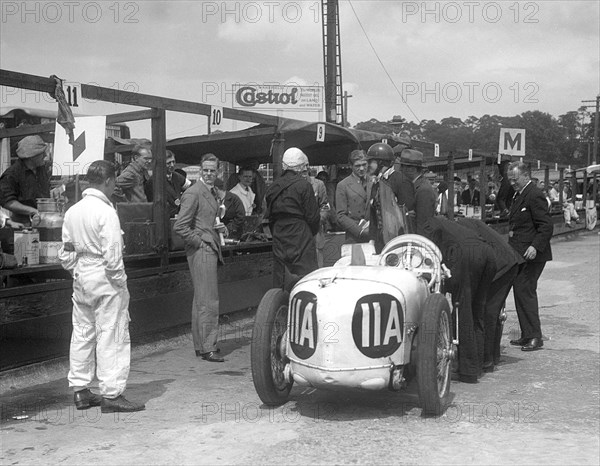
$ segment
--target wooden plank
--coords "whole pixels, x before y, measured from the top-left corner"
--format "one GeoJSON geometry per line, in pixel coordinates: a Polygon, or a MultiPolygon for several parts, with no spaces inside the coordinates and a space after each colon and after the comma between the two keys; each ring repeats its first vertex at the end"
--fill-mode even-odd
{"type": "Polygon", "coordinates": [[[480,197],[481,219],[484,222],[486,218],[486,200],[487,188],[488,182],[487,184],[486,169],[486,158],[482,156],[480,164],[480,197]]]}
{"type": "Polygon", "coordinates": [[[447,157],[448,169],[448,218],[452,221],[454,218],[454,207],[455,209],[454,200],[454,157],[452,152],[450,152],[447,157]]]}
{"type": "Polygon", "coordinates": [[[284,148],[285,141],[284,134],[280,133],[274,137],[272,144],[272,153],[273,173],[274,179],[278,178],[282,173],[282,157],[284,152],[285,146],[284,148]]]}
{"type": "Polygon", "coordinates": [[[7,70],[0,69],[0,85],[42,92],[53,93],[55,89],[55,80],[28,74],[15,72],[7,70]]]}
{"type": "Polygon", "coordinates": [[[31,135],[35,134],[53,132],[55,129],[55,123],[47,123],[43,124],[27,126],[22,126],[18,128],[5,128],[0,130],[0,138],[6,138],[31,135]]]}
{"type": "Polygon", "coordinates": [[[153,217],[155,222],[156,228],[157,251],[161,257],[161,266],[166,267],[168,264],[168,235],[170,228],[170,221],[167,208],[166,197],[166,113],[164,109],[160,108],[154,108],[151,129],[152,129],[153,179],[154,198],[153,211],[153,217]]]}
{"type": "Polygon", "coordinates": [[[152,118],[153,113],[151,109],[146,110],[136,111],[109,115],[107,115],[106,120],[106,124],[112,124],[143,120],[152,118]]]}

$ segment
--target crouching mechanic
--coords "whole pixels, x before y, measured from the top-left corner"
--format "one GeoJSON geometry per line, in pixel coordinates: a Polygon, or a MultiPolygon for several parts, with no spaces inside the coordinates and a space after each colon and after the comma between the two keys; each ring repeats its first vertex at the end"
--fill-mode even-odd
{"type": "Polygon", "coordinates": [[[101,406],[102,413],[139,411],[145,408],[144,404],[127,401],[123,396],[130,368],[129,305],[129,294],[122,256],[123,244],[118,216],[109,199],[115,189],[115,168],[109,161],[100,160],[92,163],[87,171],[87,180],[91,186],[82,193],[83,198],[66,212],[62,232],[63,245],[60,251],[61,265],[73,275],[73,330],[70,347],[70,368],[68,376],[69,385],[74,391],[74,401],[77,409],[85,409],[91,406],[101,406]],[[89,387],[95,374],[98,380],[101,396],[90,391],[89,387]]]}

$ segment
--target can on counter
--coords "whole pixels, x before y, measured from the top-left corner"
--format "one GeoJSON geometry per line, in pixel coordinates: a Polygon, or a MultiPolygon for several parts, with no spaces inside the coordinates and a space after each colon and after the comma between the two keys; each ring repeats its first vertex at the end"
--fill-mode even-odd
{"type": "Polygon", "coordinates": [[[26,229],[22,230],[14,230],[14,255],[17,261],[18,265],[38,265],[40,262],[40,245],[39,232],[34,229],[26,229]]]}

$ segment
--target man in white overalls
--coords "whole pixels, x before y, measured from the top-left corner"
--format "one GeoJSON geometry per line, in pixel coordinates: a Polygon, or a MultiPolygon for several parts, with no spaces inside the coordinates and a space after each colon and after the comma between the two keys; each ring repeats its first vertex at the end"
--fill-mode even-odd
{"type": "Polygon", "coordinates": [[[130,367],[129,312],[129,294],[122,256],[123,244],[118,216],[109,199],[115,188],[115,166],[108,161],[101,160],[91,163],[86,176],[91,186],[82,193],[83,198],[66,212],[62,232],[63,245],[60,251],[61,265],[73,275],[73,330],[70,347],[70,370],[68,376],[69,385],[74,391],[74,401],[77,409],[85,409],[91,406],[101,406],[102,413],[139,411],[144,409],[144,404],[127,401],[123,396],[130,367]],[[95,375],[98,379],[101,396],[91,392],[88,387],[95,375]]]}

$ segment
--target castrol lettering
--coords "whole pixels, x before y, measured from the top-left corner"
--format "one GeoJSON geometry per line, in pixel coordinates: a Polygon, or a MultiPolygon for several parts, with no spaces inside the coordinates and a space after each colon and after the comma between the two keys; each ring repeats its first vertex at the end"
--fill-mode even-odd
{"type": "Polygon", "coordinates": [[[394,296],[386,294],[366,295],[356,303],[352,324],[353,339],[358,349],[366,356],[372,358],[378,358],[390,356],[399,348],[402,341],[404,318],[401,304],[394,296]]]}
{"type": "Polygon", "coordinates": [[[267,92],[257,92],[257,88],[250,86],[245,86],[238,89],[236,93],[236,101],[241,105],[247,107],[253,107],[257,105],[272,104],[287,105],[291,104],[294,105],[298,103],[297,97],[298,89],[297,87],[292,88],[290,93],[280,92],[280,93],[270,90],[267,92]]]}
{"type": "Polygon", "coordinates": [[[302,291],[295,294],[291,301],[289,320],[289,331],[290,345],[292,350],[297,357],[301,359],[306,359],[312,356],[316,350],[317,340],[317,297],[313,293],[302,291]]]}

